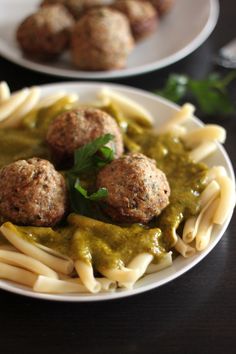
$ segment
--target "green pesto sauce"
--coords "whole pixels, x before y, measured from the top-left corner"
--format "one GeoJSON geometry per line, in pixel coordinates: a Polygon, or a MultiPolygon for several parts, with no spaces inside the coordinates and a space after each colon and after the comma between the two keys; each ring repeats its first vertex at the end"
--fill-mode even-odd
{"type": "Polygon", "coordinates": [[[203,190],[205,183],[204,183],[207,170],[207,166],[202,163],[195,163],[189,159],[188,150],[180,139],[170,134],[158,135],[152,131],[149,131],[142,135],[137,135],[135,138],[135,142],[141,146],[141,152],[151,158],[156,159],[157,167],[164,171],[166,175],[171,188],[170,203],[164,210],[159,217],[154,220],[152,224],[158,227],[162,230],[163,241],[168,249],[172,247],[175,239],[174,235],[174,231],[177,230],[181,222],[189,217],[189,216],[196,215],[199,209],[199,193],[203,190]]]}
{"type": "MultiPolygon", "coordinates": [[[[201,163],[193,163],[188,156],[188,151],[180,139],[168,134],[159,136],[152,130],[146,127],[131,123],[123,117],[115,117],[122,130],[126,148],[132,151],[139,151],[156,160],[158,167],[166,173],[171,189],[170,203],[158,217],[152,220],[150,224],[145,226],[137,224],[123,226],[99,221],[79,215],[69,215],[67,226],[59,227],[55,229],[38,227],[17,227],[16,231],[20,237],[26,238],[29,242],[36,242],[58,251],[75,259],[80,259],[93,264],[96,269],[103,268],[114,268],[127,263],[137,254],[147,252],[153,255],[156,263],[167,252],[172,248],[175,240],[175,232],[188,217],[197,213],[199,208],[199,195],[204,187],[204,178],[208,167],[201,163]]],[[[0,167],[16,160],[36,156],[51,159],[44,140],[48,125],[57,114],[72,107],[62,101],[44,110],[30,112],[23,120],[23,127],[16,129],[0,129],[0,167]]],[[[10,227],[14,227],[11,223],[6,223],[10,227]]]]}
{"type": "Polygon", "coordinates": [[[159,241],[161,234],[161,230],[157,228],[147,228],[138,224],[134,224],[128,227],[123,227],[102,222],[83,216],[72,214],[68,217],[69,226],[52,230],[51,228],[35,227],[25,227],[17,226],[7,223],[7,226],[13,229],[21,237],[31,242],[36,242],[60,252],[65,255],[69,256],[75,260],[79,259],[93,264],[96,269],[107,268],[118,268],[122,265],[129,263],[135,256],[141,253],[146,252],[153,255],[156,262],[165,254],[165,250],[159,241]]]}

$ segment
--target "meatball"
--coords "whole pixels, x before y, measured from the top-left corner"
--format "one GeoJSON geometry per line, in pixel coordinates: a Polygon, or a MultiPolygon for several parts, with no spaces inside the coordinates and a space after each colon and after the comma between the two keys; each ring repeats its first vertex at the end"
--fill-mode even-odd
{"type": "Polygon", "coordinates": [[[131,28],[133,36],[137,40],[150,34],[156,29],[158,21],[157,13],[155,9],[150,2],[144,2],[133,0],[119,0],[114,3],[113,7],[127,16],[130,23],[131,28]]]}
{"type": "Polygon", "coordinates": [[[104,187],[108,189],[108,196],[105,200],[104,211],[114,219],[119,222],[136,222],[147,223],[154,217],[160,214],[163,209],[167,206],[169,202],[170,188],[166,176],[161,170],[157,169],[155,161],[140,153],[131,153],[109,163],[111,164],[105,166],[98,174],[97,179],[97,188],[104,187]]]}
{"type": "Polygon", "coordinates": [[[108,114],[98,109],[92,108],[79,108],[74,110],[62,113],[50,124],[47,134],[47,142],[57,163],[68,165],[72,162],[74,150],[105,134],[109,133],[114,136],[114,140],[108,143],[108,146],[114,149],[116,158],[117,157],[121,156],[123,152],[123,141],[121,132],[115,120],[108,114]]]}
{"type": "Polygon", "coordinates": [[[46,7],[40,9],[35,13],[26,18],[20,25],[17,31],[17,39],[21,48],[26,55],[39,60],[45,60],[45,61],[54,59],[64,51],[69,43],[71,27],[74,25],[74,19],[64,7],[60,5],[54,5],[46,7]]]}
{"type": "Polygon", "coordinates": [[[72,33],[72,39],[71,43],[72,49],[72,58],[73,62],[79,69],[86,70],[102,70],[119,69],[125,66],[127,57],[133,48],[134,43],[127,18],[120,12],[105,7],[91,10],[82,17],[76,24],[72,33]]]}
{"type": "Polygon", "coordinates": [[[52,226],[59,222],[63,217],[67,209],[67,197],[66,184],[63,176],[55,170],[53,165],[49,161],[37,158],[32,158],[28,160],[19,160],[4,167],[0,170],[0,215],[11,222],[22,225],[43,226],[52,226]]]}
{"type": "Polygon", "coordinates": [[[69,12],[73,15],[73,17],[77,20],[88,10],[95,7],[104,5],[104,0],[44,0],[41,5],[42,6],[59,3],[65,6],[69,12]]]}
{"type": "Polygon", "coordinates": [[[157,11],[160,16],[164,15],[169,12],[174,3],[174,0],[148,0],[154,7],[157,11]]]}

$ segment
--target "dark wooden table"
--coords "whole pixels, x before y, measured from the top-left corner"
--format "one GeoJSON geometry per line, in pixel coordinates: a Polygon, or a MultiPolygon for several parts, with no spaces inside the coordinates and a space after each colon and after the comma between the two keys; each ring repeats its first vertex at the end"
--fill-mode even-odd
{"type": "MultiPolygon", "coordinates": [[[[40,353],[89,354],[100,353],[104,354],[153,353],[208,354],[236,353],[236,221],[235,214],[223,238],[211,253],[197,266],[176,280],[162,287],[140,295],[120,300],[96,303],[57,303],[35,300],[0,291],[0,354],[35,354],[40,353]]],[[[125,84],[150,90],[161,87],[170,72],[186,73],[196,78],[200,78],[217,69],[224,73],[227,71],[214,66],[212,56],[225,43],[236,36],[236,0],[222,0],[220,17],[215,31],[205,43],[189,57],[165,69],[148,74],[115,81],[125,84]]],[[[0,58],[0,80],[7,80],[13,90],[29,85],[60,81],[60,79],[28,71],[0,58]]],[[[223,125],[228,131],[226,148],[235,167],[236,165],[236,114],[229,117],[216,117],[215,122],[223,125]]],[[[231,87],[231,94],[236,98],[236,81],[231,87]]]]}

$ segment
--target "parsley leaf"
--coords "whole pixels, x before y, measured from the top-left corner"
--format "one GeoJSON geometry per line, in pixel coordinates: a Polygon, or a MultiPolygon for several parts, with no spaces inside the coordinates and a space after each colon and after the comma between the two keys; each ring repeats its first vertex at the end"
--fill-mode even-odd
{"type": "Polygon", "coordinates": [[[114,158],[114,151],[110,148],[105,145],[114,138],[111,134],[106,134],[81,147],[74,152],[74,166],[68,171],[66,173],[68,189],[69,189],[70,204],[73,211],[83,215],[90,216],[96,215],[99,211],[96,205],[97,201],[108,196],[108,192],[106,188],[100,188],[94,192],[89,195],[89,192],[81,185],[80,176],[93,173],[100,168],[111,162],[114,158]]]}
{"type": "Polygon", "coordinates": [[[156,91],[156,93],[177,103],[184,99],[188,98],[195,100],[197,104],[203,113],[210,115],[217,114],[227,114],[232,113],[235,109],[235,107],[231,101],[228,94],[227,87],[236,77],[236,71],[231,71],[227,76],[223,78],[217,73],[213,73],[209,75],[206,79],[198,80],[192,79],[187,76],[175,74],[171,74],[167,80],[166,84],[162,90],[156,91]]]}
{"type": "Polygon", "coordinates": [[[100,188],[95,192],[90,195],[89,196],[87,190],[82,187],[80,183],[80,179],[79,181],[78,177],[75,183],[74,188],[85,198],[89,200],[94,201],[100,200],[100,199],[108,196],[108,192],[106,188],[100,188]]]}

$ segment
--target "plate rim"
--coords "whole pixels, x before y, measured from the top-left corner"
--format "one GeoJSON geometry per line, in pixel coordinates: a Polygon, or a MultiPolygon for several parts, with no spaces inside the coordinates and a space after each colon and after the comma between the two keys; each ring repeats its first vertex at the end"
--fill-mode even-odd
{"type": "Polygon", "coordinates": [[[97,72],[88,71],[70,70],[62,68],[62,69],[47,65],[32,61],[18,54],[21,54],[20,49],[17,55],[14,49],[13,53],[7,49],[2,48],[1,43],[6,43],[0,39],[0,53],[4,58],[9,60],[18,65],[31,70],[53,76],[62,77],[62,78],[95,80],[104,79],[122,78],[139,75],[161,69],[175,63],[189,55],[203,44],[213,31],[219,18],[220,8],[219,0],[208,0],[210,7],[210,13],[205,25],[195,38],[181,49],[165,58],[159,60],[151,63],[142,65],[135,68],[125,68],[121,70],[105,71],[97,72]]]}
{"type": "MultiPolygon", "coordinates": [[[[9,282],[5,280],[0,280],[0,289],[16,294],[32,298],[36,298],[40,300],[47,300],[63,302],[90,302],[115,300],[140,294],[160,287],[178,278],[193,268],[208,255],[222,238],[231,220],[234,210],[232,210],[216,238],[206,250],[198,254],[197,258],[192,260],[190,264],[183,266],[184,267],[163,279],[158,281],[158,286],[155,281],[150,284],[129,290],[122,290],[114,292],[102,293],[98,296],[98,294],[50,294],[34,292],[25,288],[21,288],[17,287],[17,284],[9,282]]],[[[81,82],[70,81],[66,82],[61,82],[39,85],[42,90],[42,94],[44,89],[53,89],[58,87],[83,88],[83,86],[94,90],[102,86],[108,86],[115,89],[119,89],[125,92],[137,94],[165,105],[175,110],[180,108],[180,106],[164,98],[150,92],[137,88],[131,86],[113,83],[106,83],[97,81],[89,82],[81,82]]],[[[230,177],[234,184],[234,188],[236,188],[235,175],[232,163],[223,145],[217,143],[219,149],[223,156],[228,168],[230,177]]],[[[193,120],[197,125],[201,126],[204,124],[201,120],[194,116],[193,120]]]]}

